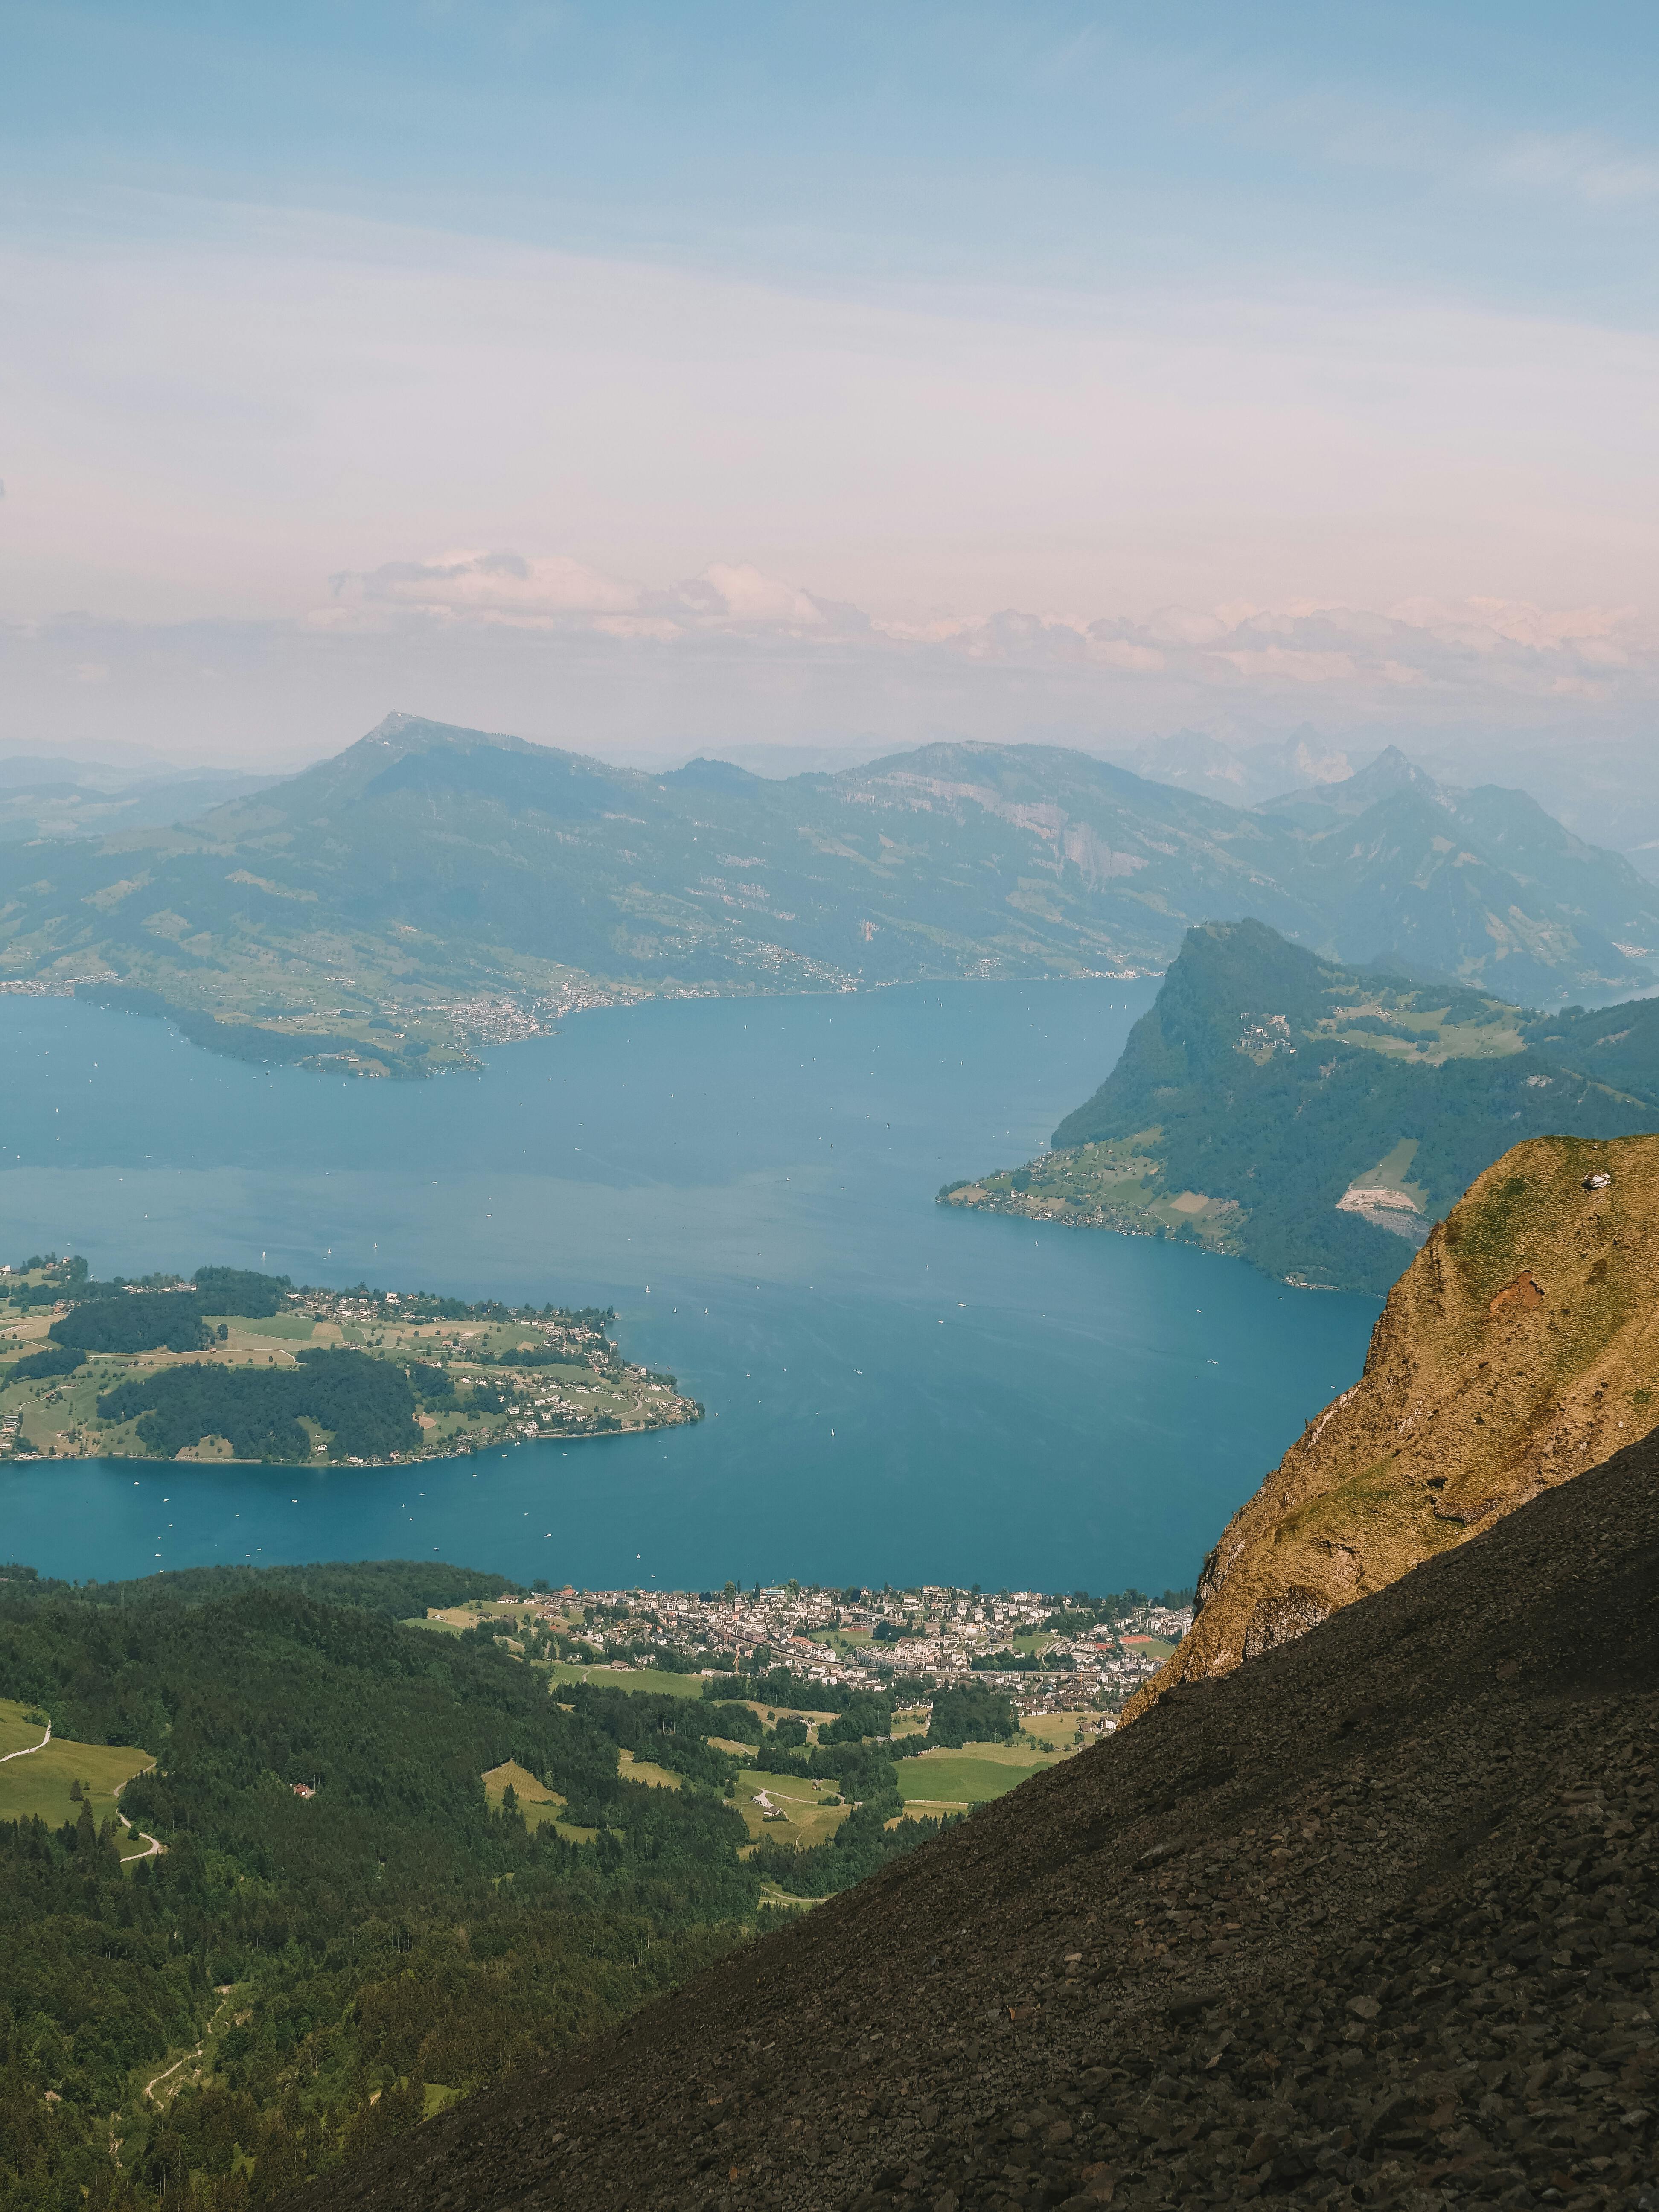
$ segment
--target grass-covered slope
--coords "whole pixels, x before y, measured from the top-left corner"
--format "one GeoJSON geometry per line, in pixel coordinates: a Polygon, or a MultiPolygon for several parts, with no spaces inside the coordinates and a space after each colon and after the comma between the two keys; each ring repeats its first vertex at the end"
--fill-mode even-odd
{"type": "Polygon", "coordinates": [[[1357,812],[1316,821],[1233,808],[1057,747],[934,744],[842,774],[766,781],[715,761],[654,776],[504,737],[395,715],[337,757],[185,825],[96,839],[0,845],[0,979],[78,988],[138,1012],[170,1012],[197,1042],[263,1062],[322,1061],[367,1073],[416,1075],[465,1058],[468,1038],[521,1035],[568,1006],[660,991],[812,990],[903,980],[1147,973],[1164,967],[1192,921],[1255,914],[1306,944],[1352,958],[1394,949],[1519,1000],[1639,988],[1650,978],[1644,948],[1659,945],[1659,894],[1617,857],[1580,845],[1518,794],[1472,794],[1455,819],[1439,787],[1374,775],[1357,812]]]}
{"type": "Polygon", "coordinates": [[[1276,1278],[1316,1285],[1384,1292],[1427,1229],[1495,1158],[1520,1139],[1556,1131],[1598,1139],[1642,1131],[1659,1121],[1659,1005],[1650,1000],[1544,1018],[1474,990],[1324,961],[1253,920],[1194,929],[1101,1090],[1058,1126],[1049,1155],[941,1193],[948,1203],[1188,1239],[1243,1255],[1276,1278]]]}
{"type": "Polygon", "coordinates": [[[1659,1136],[1605,1142],[1547,1137],[1516,1146],[1483,1174],[1431,1236],[1386,1302],[1359,1381],[1321,1413],[1231,1522],[1204,1565],[1194,1627],[1166,1666],[1130,1703],[1131,1717],[1179,1683],[1213,1677],[1288,1642],[1335,1610],[1396,1580],[1426,1559],[1464,1542],[1542,1492],[1571,1480],[1659,1425],[1659,1136]]]}

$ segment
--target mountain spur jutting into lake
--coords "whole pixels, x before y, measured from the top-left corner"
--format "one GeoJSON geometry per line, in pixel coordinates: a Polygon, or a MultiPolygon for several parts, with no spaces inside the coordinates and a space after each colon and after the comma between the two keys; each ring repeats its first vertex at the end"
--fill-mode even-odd
{"type": "Polygon", "coordinates": [[[1291,1291],[1239,1262],[1152,1243],[956,1216],[933,1203],[944,1173],[962,1160],[1029,1152],[1113,1060],[1153,987],[1099,981],[910,987],[859,995],[666,1002],[580,1014],[556,1036],[488,1050],[485,1077],[377,1085],[203,1054],[161,1024],[56,998],[1,1002],[0,1100],[15,1158],[0,1173],[0,1203],[16,1251],[83,1252],[100,1277],[219,1261],[313,1283],[421,1285],[522,1304],[615,1308],[614,1335],[629,1362],[673,1374],[708,1418],[660,1434],[532,1443],[404,1468],[139,1468],[117,1462],[10,1464],[3,1474],[14,1555],[76,1578],[210,1562],[433,1555],[587,1586],[933,1579],[1044,1588],[1188,1585],[1201,1532],[1227,1516],[1316,1407],[1358,1372],[1375,1302],[1291,1291]]]}

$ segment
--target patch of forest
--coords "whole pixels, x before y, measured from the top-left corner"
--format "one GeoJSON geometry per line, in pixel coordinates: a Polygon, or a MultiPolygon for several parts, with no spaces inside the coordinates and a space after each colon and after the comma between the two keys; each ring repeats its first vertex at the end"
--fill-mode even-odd
{"type": "Polygon", "coordinates": [[[0,1567],[0,1691],[48,1717],[58,1739],[143,1747],[157,1764],[125,1787],[123,1811],[167,1849],[122,1868],[123,1834],[65,1796],[63,1822],[0,1820],[0,2209],[73,2212],[171,2198],[214,2212],[276,2203],[347,2151],[420,2120],[431,2090],[464,2094],[594,2033],[769,1923],[763,1880],[805,1898],[840,1889],[938,1830],[936,1821],[902,1821],[891,1747],[862,1734],[890,1724],[885,1700],[845,1714],[845,1741],[823,1752],[862,1805],[830,1844],[790,1855],[771,1842],[745,1861],[748,1830],[727,1795],[738,1766],[710,1738],[752,1743],[759,1758],[792,1757],[733,1691],[696,1700],[576,1684],[550,1696],[546,1671],[509,1656],[494,1625],[437,1638],[394,1617],[514,1591],[502,1578],[425,1563],[204,1569],[136,1583],[76,1588],[0,1567]],[[529,1826],[514,1802],[491,1807],[481,1777],[513,1760],[565,1800],[560,1822],[529,1826]],[[206,2037],[202,2077],[149,2101],[142,2085],[206,2037]],[[622,1749],[680,1777],[677,1791],[622,1779],[622,1749]]]}
{"type": "Polygon", "coordinates": [[[301,1424],[308,1419],[330,1435],[331,1457],[380,1459],[416,1449],[422,1438],[415,1419],[416,1398],[410,1379],[397,1364],[356,1351],[302,1346],[295,1352],[294,1368],[225,1368],[199,1364],[145,1370],[125,1379],[96,1399],[100,1418],[118,1423],[137,1419],[136,1435],[149,1451],[170,1459],[205,1436],[224,1437],[236,1458],[293,1465],[313,1457],[312,1438],[301,1424]]]}

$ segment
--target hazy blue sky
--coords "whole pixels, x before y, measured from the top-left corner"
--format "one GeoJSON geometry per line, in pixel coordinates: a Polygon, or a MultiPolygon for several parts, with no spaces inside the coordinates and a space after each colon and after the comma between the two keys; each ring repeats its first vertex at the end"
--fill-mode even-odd
{"type": "Polygon", "coordinates": [[[1055,732],[1104,742],[1175,726],[1532,733],[1643,724],[1655,684],[1656,233],[1659,179],[1653,10],[1625,6],[845,5],[81,5],[0,6],[7,93],[0,283],[0,744],[126,737],[188,757],[293,757],[332,748],[392,703],[593,745],[1055,732]]]}

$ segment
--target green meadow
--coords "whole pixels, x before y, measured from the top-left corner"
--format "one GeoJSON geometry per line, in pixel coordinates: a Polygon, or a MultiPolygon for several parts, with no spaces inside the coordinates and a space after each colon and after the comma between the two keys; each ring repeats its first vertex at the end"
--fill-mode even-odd
{"type": "MultiPolygon", "coordinates": [[[[55,1738],[40,1751],[23,1751],[24,1746],[39,1743],[44,1729],[24,1720],[31,1707],[14,1700],[0,1700],[0,1819],[20,1820],[40,1817],[54,1828],[79,1817],[80,1804],[70,1796],[70,1784],[79,1780],[98,1826],[118,1813],[118,1788],[131,1777],[154,1764],[152,1754],[140,1747],[90,1745],[55,1738]],[[3,1757],[4,1753],[21,1751],[22,1756],[3,1757]]],[[[123,1848],[139,1850],[137,1843],[123,1848]]]]}
{"type": "Polygon", "coordinates": [[[1002,1796],[1033,1774],[1044,1771],[1055,1761],[995,1755],[1003,1747],[981,1746],[955,1752],[930,1753],[901,1763],[897,1768],[900,1792],[906,1804],[922,1809],[931,1807],[958,1808],[1002,1796]]]}

